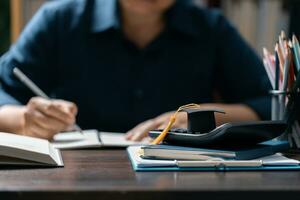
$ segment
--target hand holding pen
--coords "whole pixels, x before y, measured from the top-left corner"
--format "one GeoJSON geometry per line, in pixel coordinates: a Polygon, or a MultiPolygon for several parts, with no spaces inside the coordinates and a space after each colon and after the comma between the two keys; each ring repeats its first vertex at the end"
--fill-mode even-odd
{"type": "Polygon", "coordinates": [[[51,99],[39,88],[24,74],[17,68],[14,68],[13,72],[29,89],[39,97],[34,97],[30,99],[30,100],[24,108],[23,133],[30,136],[38,137],[42,138],[51,139],[56,133],[64,131],[76,130],[82,132],[79,126],[75,124],[75,122],[77,111],[77,107],[74,103],[67,101],[61,100],[51,99]]]}

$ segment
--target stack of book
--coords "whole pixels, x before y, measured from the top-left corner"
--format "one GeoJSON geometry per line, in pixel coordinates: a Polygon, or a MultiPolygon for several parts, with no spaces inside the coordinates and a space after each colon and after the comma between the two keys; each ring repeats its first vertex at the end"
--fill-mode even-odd
{"type": "Polygon", "coordinates": [[[287,158],[279,153],[288,149],[290,144],[287,141],[271,140],[252,147],[239,149],[217,149],[195,148],[178,146],[162,145],[131,146],[127,148],[127,151],[133,167],[134,171],[179,171],[183,170],[192,171],[239,170],[298,170],[300,169],[299,161],[287,158]]]}

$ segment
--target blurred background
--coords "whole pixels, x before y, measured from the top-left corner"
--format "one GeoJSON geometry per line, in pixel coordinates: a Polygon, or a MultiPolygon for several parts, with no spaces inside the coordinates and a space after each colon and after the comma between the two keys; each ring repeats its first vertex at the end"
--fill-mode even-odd
{"type": "MultiPolygon", "coordinates": [[[[266,47],[271,50],[273,47],[281,30],[283,30],[290,35],[294,33],[299,37],[300,33],[300,0],[193,0],[195,4],[202,7],[215,8],[221,9],[224,15],[235,25],[242,35],[258,53],[260,56],[262,47],[266,47]]],[[[12,43],[16,41],[24,26],[36,11],[46,0],[0,0],[0,56],[6,51],[12,43]]]]}

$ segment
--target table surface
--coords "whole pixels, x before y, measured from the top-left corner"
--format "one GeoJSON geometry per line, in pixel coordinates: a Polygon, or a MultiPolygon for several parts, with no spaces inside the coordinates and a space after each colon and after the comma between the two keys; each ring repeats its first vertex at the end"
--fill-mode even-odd
{"type": "Polygon", "coordinates": [[[100,149],[96,150],[88,150],[62,151],[65,165],[63,168],[10,168],[0,167],[0,199],[12,199],[16,198],[33,199],[97,199],[184,199],[193,199],[201,197],[208,197],[211,199],[250,199],[264,199],[272,196],[272,200],[286,198],[286,196],[297,195],[300,199],[300,171],[238,172],[134,172],[129,161],[126,151],[121,149],[116,150],[110,149],[100,149]]]}

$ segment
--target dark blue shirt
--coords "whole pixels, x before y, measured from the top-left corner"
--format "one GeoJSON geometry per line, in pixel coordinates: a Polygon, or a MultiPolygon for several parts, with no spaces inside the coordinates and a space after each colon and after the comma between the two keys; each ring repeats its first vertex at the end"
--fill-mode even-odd
{"type": "Polygon", "coordinates": [[[261,61],[232,26],[218,11],[202,9],[178,0],[166,14],[166,27],[162,33],[146,47],[142,49],[138,48],[124,36],[118,8],[118,3],[114,0],[67,0],[47,3],[38,12],[27,26],[16,43],[0,60],[0,75],[2,86],[0,93],[0,105],[7,104],[26,104],[34,94],[28,89],[11,73],[14,66],[18,67],[49,95],[54,98],[64,99],[75,102],[79,106],[78,124],[84,128],[92,128],[111,131],[126,131],[138,123],[167,111],[175,110],[178,106],[192,102],[197,103],[214,102],[214,90],[220,95],[223,102],[230,103],[242,103],[248,105],[257,112],[262,119],[269,118],[270,108],[270,100],[267,94],[270,86],[261,61]]]}

